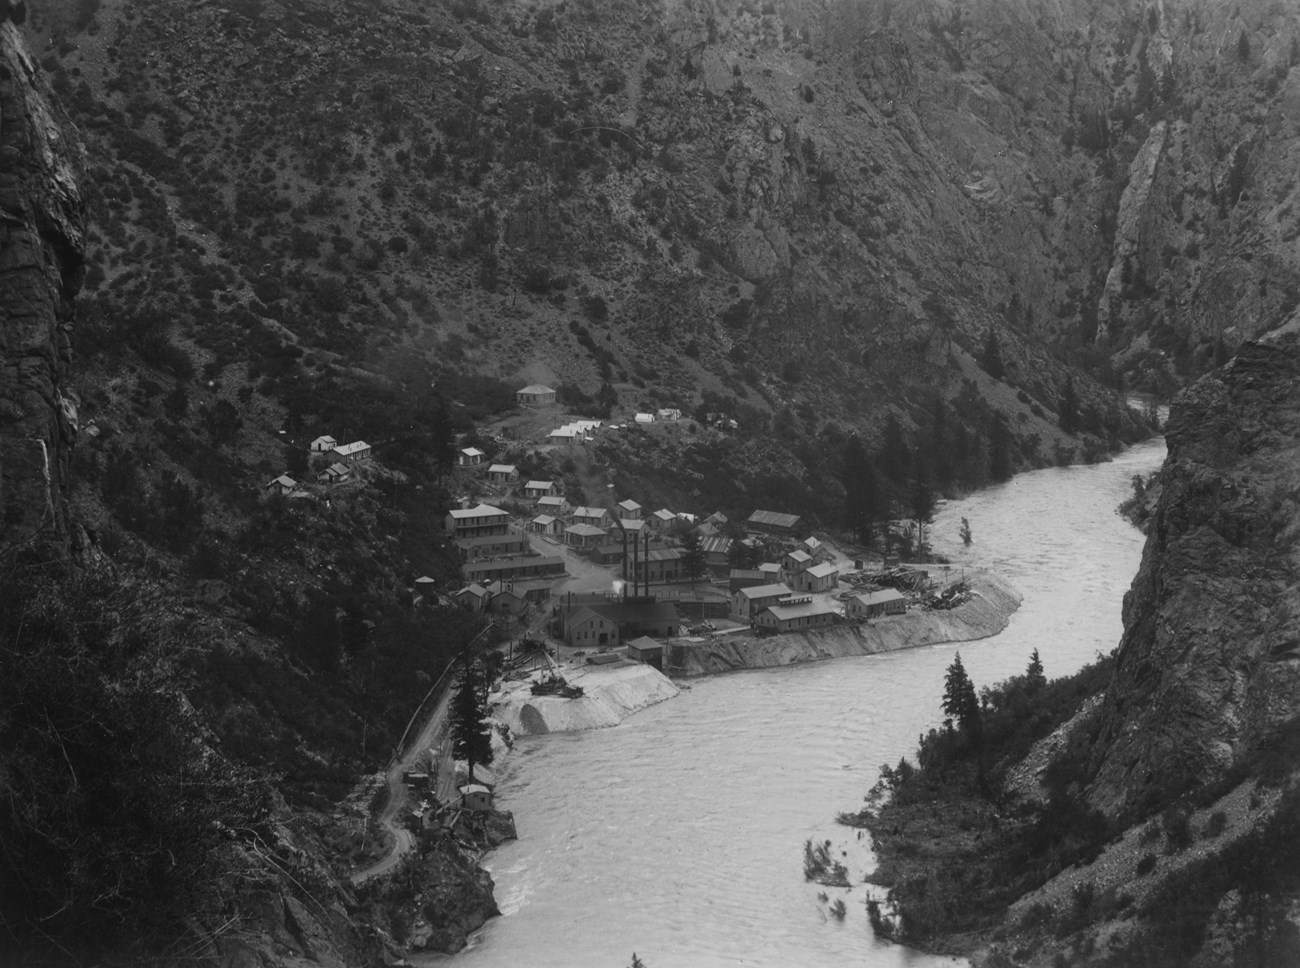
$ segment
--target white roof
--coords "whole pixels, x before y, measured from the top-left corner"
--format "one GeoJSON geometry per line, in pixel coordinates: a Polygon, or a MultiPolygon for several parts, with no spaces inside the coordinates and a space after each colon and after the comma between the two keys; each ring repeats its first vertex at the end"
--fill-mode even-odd
{"type": "Polygon", "coordinates": [[[370,445],[364,441],[359,441],[361,440],[338,446],[334,449],[334,453],[345,456],[361,451],[370,449],[370,445]]]}
{"type": "Polygon", "coordinates": [[[281,475],[269,483],[267,486],[275,485],[279,485],[292,488],[296,486],[297,482],[287,475],[281,475]]]}
{"type": "Polygon", "coordinates": [[[485,456],[484,452],[477,448],[472,447],[468,448],[464,448],[459,452],[467,456],[485,456]]]}
{"type": "Polygon", "coordinates": [[[312,445],[327,443],[332,444],[336,443],[335,438],[329,435],[323,435],[316,438],[312,441],[312,445]]]}
{"type": "Polygon", "coordinates": [[[838,568],[834,564],[828,563],[823,563],[807,569],[806,573],[817,578],[822,578],[838,574],[838,568]]]}
{"type": "Polygon", "coordinates": [[[471,783],[460,787],[460,792],[462,795],[479,793],[486,794],[492,793],[489,788],[481,784],[471,783]]]}
{"type": "Polygon", "coordinates": [[[895,589],[885,589],[878,591],[862,593],[852,596],[864,605],[882,604],[899,600],[905,600],[906,596],[895,589]]]}
{"type": "Polygon", "coordinates": [[[794,550],[796,551],[789,552],[787,556],[795,561],[800,563],[811,560],[811,556],[806,552],[802,550],[794,550]]]}
{"type": "Polygon", "coordinates": [[[535,524],[550,525],[559,519],[550,515],[537,515],[531,522],[535,524]]]}
{"type": "Polygon", "coordinates": [[[675,520],[680,516],[668,510],[660,508],[653,513],[653,517],[665,522],[675,520]]]}
{"type": "Polygon", "coordinates": [[[648,413],[637,413],[634,418],[635,422],[640,423],[647,423],[654,422],[655,418],[654,414],[648,413]]]}
{"type": "Polygon", "coordinates": [[[787,605],[778,604],[770,606],[765,610],[770,612],[779,620],[783,620],[801,617],[809,617],[822,614],[836,614],[835,609],[825,602],[807,601],[795,604],[787,605]]]}
{"type": "Polygon", "coordinates": [[[639,510],[642,506],[633,500],[628,499],[623,501],[619,502],[618,507],[627,510],[639,510]]]}
{"type": "Polygon", "coordinates": [[[490,516],[509,516],[508,512],[495,507],[484,504],[480,504],[472,508],[454,509],[449,512],[453,520],[459,520],[490,516]]]}
{"type": "Polygon", "coordinates": [[[624,519],[620,518],[620,523],[625,531],[642,531],[646,526],[647,522],[640,519],[624,519]]]}
{"type": "Polygon", "coordinates": [[[608,514],[607,510],[603,508],[580,506],[573,511],[572,517],[584,517],[603,518],[608,514]]]}
{"type": "Polygon", "coordinates": [[[521,393],[538,394],[549,393],[555,393],[556,391],[548,386],[537,384],[532,384],[516,392],[521,393]]]}
{"type": "Polygon", "coordinates": [[[749,599],[764,598],[780,595],[793,595],[794,593],[785,583],[777,583],[739,589],[739,594],[749,599]]]}
{"type": "Polygon", "coordinates": [[[560,507],[567,501],[563,496],[548,495],[538,499],[537,506],[560,507]]]}
{"type": "Polygon", "coordinates": [[[527,482],[526,489],[540,489],[545,490],[554,486],[552,481],[544,481],[535,480],[527,482]]]}
{"type": "Polygon", "coordinates": [[[584,524],[577,524],[568,527],[564,530],[566,534],[574,534],[580,536],[590,536],[603,535],[608,533],[606,530],[592,525],[584,524]]]}
{"type": "Polygon", "coordinates": [[[516,469],[515,465],[499,464],[494,464],[489,467],[488,472],[491,473],[515,473],[516,469]]]}
{"type": "Polygon", "coordinates": [[[566,426],[555,429],[548,435],[553,438],[559,437],[562,438],[572,438],[582,436],[582,431],[570,426],[566,426]]]}

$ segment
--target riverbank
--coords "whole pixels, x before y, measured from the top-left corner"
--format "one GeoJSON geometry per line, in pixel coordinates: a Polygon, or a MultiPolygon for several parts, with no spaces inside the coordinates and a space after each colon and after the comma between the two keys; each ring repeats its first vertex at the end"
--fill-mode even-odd
{"type": "Polygon", "coordinates": [[[973,596],[966,602],[951,610],[912,609],[901,615],[888,616],[856,625],[843,625],[814,631],[761,636],[748,633],[738,633],[672,644],[668,666],[674,676],[693,677],[747,669],[771,668],[824,659],[883,653],[926,645],[982,639],[1002,632],[1023,600],[1021,594],[999,575],[985,569],[965,575],[973,596]]]}
{"type": "Polygon", "coordinates": [[[583,687],[584,696],[570,699],[530,693],[534,678],[504,682],[500,691],[491,695],[492,719],[506,726],[514,736],[606,728],[617,724],[638,711],[678,695],[680,688],[655,668],[639,662],[621,660],[613,665],[580,665],[560,666],[561,673],[570,684],[583,687]]]}

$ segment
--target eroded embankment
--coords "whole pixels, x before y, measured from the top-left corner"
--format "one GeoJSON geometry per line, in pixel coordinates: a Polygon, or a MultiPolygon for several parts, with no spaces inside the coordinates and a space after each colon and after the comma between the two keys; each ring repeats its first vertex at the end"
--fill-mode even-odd
{"type": "Polygon", "coordinates": [[[890,616],[855,625],[843,625],[816,631],[761,636],[738,633],[680,645],[673,643],[668,664],[673,675],[696,676],[746,669],[768,668],[816,660],[894,651],[923,645],[974,640],[1001,633],[1020,604],[1023,597],[1002,578],[984,570],[966,577],[973,593],[971,600],[951,610],[910,610],[904,615],[890,616]]]}
{"type": "Polygon", "coordinates": [[[494,697],[493,719],[507,726],[513,735],[529,735],[603,728],[616,725],[637,711],[676,696],[681,691],[674,683],[655,668],[639,663],[624,662],[614,666],[577,666],[563,669],[562,673],[570,684],[581,686],[585,694],[579,698],[567,699],[556,696],[535,696],[530,693],[531,681],[506,682],[500,694],[494,697]]]}

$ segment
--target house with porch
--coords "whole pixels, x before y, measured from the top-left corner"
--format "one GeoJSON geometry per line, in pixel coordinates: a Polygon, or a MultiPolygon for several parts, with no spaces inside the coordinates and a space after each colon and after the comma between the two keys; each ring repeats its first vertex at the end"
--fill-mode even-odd
{"type": "Polygon", "coordinates": [[[563,535],[564,522],[557,517],[547,514],[542,514],[533,518],[527,526],[527,530],[534,533],[551,536],[563,535]]]}
{"type": "Polygon", "coordinates": [[[454,537],[477,537],[483,535],[507,533],[510,517],[509,513],[499,508],[484,504],[480,504],[472,508],[460,508],[451,510],[446,516],[444,524],[446,533],[454,537]]]}
{"type": "Polygon", "coordinates": [[[332,464],[324,470],[317,474],[317,479],[318,483],[329,484],[336,484],[351,478],[351,470],[345,463],[337,462],[332,464]]]}
{"type": "Polygon", "coordinates": [[[347,444],[338,445],[332,449],[331,454],[334,459],[340,462],[347,463],[369,460],[371,456],[371,446],[364,441],[355,441],[347,444]]]}
{"type": "Polygon", "coordinates": [[[608,535],[608,530],[589,524],[582,523],[571,525],[564,530],[564,542],[572,547],[581,548],[595,547],[605,542],[608,535]]]}

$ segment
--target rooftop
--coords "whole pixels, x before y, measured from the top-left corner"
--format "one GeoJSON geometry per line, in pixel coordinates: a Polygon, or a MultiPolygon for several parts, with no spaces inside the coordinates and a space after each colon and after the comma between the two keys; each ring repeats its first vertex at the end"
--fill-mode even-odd
{"type": "Polygon", "coordinates": [[[554,389],[544,385],[536,384],[524,387],[516,393],[541,394],[557,392],[554,389]]]}
{"type": "Polygon", "coordinates": [[[823,578],[838,574],[838,567],[830,563],[823,563],[807,569],[807,574],[817,578],[823,578]]]}
{"type": "Polygon", "coordinates": [[[814,601],[804,601],[796,604],[778,604],[769,606],[766,610],[779,620],[783,621],[803,617],[811,617],[826,614],[837,614],[834,608],[827,603],[814,601]]]}
{"type": "Polygon", "coordinates": [[[488,470],[489,473],[515,473],[516,469],[515,465],[501,464],[491,464],[488,470]]]}
{"type": "Polygon", "coordinates": [[[895,589],[885,589],[877,591],[860,593],[852,597],[865,605],[881,604],[906,599],[905,595],[895,589]]]}
{"type": "Polygon", "coordinates": [[[793,591],[783,583],[778,583],[758,586],[753,586],[739,590],[738,593],[748,599],[755,599],[786,595],[792,595],[793,591]]]}
{"type": "Polygon", "coordinates": [[[461,520],[485,517],[510,517],[507,511],[484,504],[480,504],[472,508],[453,509],[449,513],[454,520],[461,520]]]}
{"type": "Polygon", "coordinates": [[[801,517],[797,515],[780,513],[764,510],[755,510],[746,521],[750,524],[763,525],[775,527],[794,528],[801,522],[801,517]]]}

